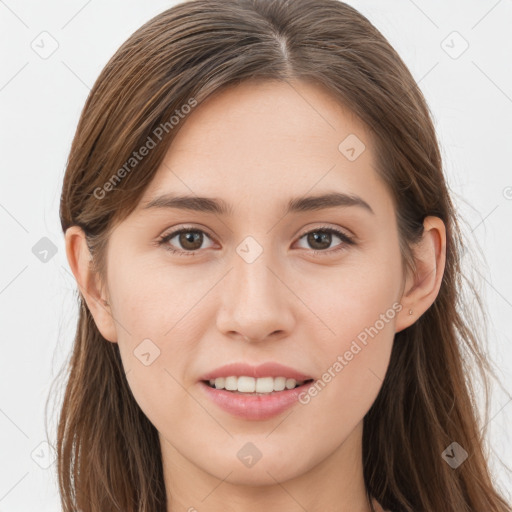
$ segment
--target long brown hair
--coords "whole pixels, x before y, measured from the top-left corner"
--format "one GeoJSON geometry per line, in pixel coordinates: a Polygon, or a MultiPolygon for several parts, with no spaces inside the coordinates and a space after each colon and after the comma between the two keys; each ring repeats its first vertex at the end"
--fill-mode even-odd
{"type": "MultiPolygon", "coordinates": [[[[216,91],[247,80],[311,81],[324,87],[367,125],[373,137],[379,172],[394,199],[404,268],[415,269],[412,248],[422,235],[423,219],[430,214],[440,217],[446,225],[446,264],[440,291],[432,306],[411,326],[396,334],[389,367],[379,394],[364,420],[363,439],[364,478],[368,493],[393,512],[503,512],[511,510],[493,484],[484,451],[489,375],[495,375],[478,337],[474,309],[465,308],[461,256],[465,245],[445,179],[439,148],[428,105],[403,61],[380,32],[355,9],[339,0],[190,0],[172,7],[144,24],[121,46],[102,71],[89,94],[74,137],[63,182],[60,209],[62,230],[76,224],[84,230],[96,269],[106,283],[105,261],[108,238],[114,226],[132,212],[159,166],[176,133],[186,121],[187,113],[216,91]],[[441,454],[454,440],[465,449],[469,457],[455,470],[444,461],[441,454]],[[473,378],[482,378],[486,407],[484,420],[478,415],[473,378]],[[144,158],[135,160],[133,156],[142,146],[151,147],[144,158]]],[[[67,381],[57,430],[58,482],[64,512],[166,512],[167,505],[158,434],[134,399],[127,382],[117,344],[106,341],[99,332],[82,294],[78,292],[79,314],[72,355],[65,368],[67,381]]]]}

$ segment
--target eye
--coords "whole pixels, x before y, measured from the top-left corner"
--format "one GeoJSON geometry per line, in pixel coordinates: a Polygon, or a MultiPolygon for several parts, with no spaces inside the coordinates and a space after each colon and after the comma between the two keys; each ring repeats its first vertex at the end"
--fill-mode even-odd
{"type": "Polygon", "coordinates": [[[299,238],[299,240],[305,238],[307,243],[313,245],[313,253],[315,256],[322,255],[329,255],[347,249],[347,246],[356,244],[352,237],[337,229],[325,226],[322,226],[306,233],[299,238]],[[344,242],[337,246],[332,250],[328,250],[331,244],[333,234],[344,242]]]}
{"type": "MultiPolygon", "coordinates": [[[[306,243],[313,245],[313,252],[314,256],[323,255],[329,255],[347,249],[347,246],[356,244],[353,238],[338,229],[326,226],[323,226],[305,233],[298,240],[306,239],[306,243]],[[332,250],[328,250],[332,242],[332,238],[333,234],[343,242],[337,246],[332,250]]],[[[205,231],[195,228],[180,228],[160,237],[157,242],[158,246],[164,246],[165,249],[175,254],[187,256],[191,256],[201,249],[205,238],[212,239],[205,231]],[[177,238],[177,242],[182,248],[175,249],[170,243],[174,238],[177,238]]]]}
{"type": "Polygon", "coordinates": [[[190,256],[195,254],[195,251],[201,249],[202,243],[203,245],[204,236],[211,238],[203,230],[190,228],[181,228],[159,238],[158,243],[159,246],[164,245],[166,250],[177,254],[190,256]],[[169,243],[172,239],[177,237],[177,241],[184,249],[174,249],[169,243]]]}

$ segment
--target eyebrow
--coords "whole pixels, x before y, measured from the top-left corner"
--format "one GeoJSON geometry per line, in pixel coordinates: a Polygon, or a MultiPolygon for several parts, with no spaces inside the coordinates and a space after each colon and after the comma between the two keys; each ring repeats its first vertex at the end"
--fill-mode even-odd
{"type": "MultiPolygon", "coordinates": [[[[285,214],[315,211],[336,207],[359,207],[367,211],[372,214],[376,214],[367,202],[357,195],[337,192],[333,192],[319,195],[295,198],[289,200],[285,214]]],[[[233,207],[221,199],[193,196],[179,196],[172,194],[165,194],[155,197],[144,204],[143,209],[162,208],[168,208],[183,209],[207,213],[212,213],[220,215],[233,215],[233,207]]]]}

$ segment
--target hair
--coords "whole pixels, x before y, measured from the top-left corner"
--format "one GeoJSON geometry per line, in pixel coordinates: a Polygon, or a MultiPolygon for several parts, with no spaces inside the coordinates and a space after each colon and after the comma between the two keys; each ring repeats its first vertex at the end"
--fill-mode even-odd
{"type": "MultiPolygon", "coordinates": [[[[422,93],[402,59],[370,21],[352,7],[338,0],[191,0],[176,5],[146,22],[123,43],[98,76],[82,111],[66,165],[60,204],[60,216],[63,233],[73,224],[82,228],[92,255],[92,269],[106,282],[106,255],[110,232],[133,211],[190,111],[212,94],[246,81],[307,81],[322,87],[361,120],[370,132],[379,173],[394,201],[403,268],[415,271],[414,247],[422,235],[425,216],[441,217],[446,227],[446,264],[439,292],[431,307],[409,327],[395,334],[388,371],[375,402],[365,416],[363,426],[363,469],[366,491],[390,511],[503,512],[511,509],[493,484],[484,449],[489,401],[489,375],[495,375],[478,337],[476,317],[464,298],[465,276],[460,265],[465,244],[443,172],[443,165],[431,114],[422,93]],[[442,452],[455,440],[468,452],[468,458],[454,470],[443,459],[442,452]],[[485,393],[485,418],[482,430],[474,378],[480,377],[485,393]],[[133,152],[153,142],[145,158],[135,161],[133,152]]],[[[117,345],[102,338],[80,290],[78,323],[72,353],[65,366],[67,380],[57,428],[57,468],[63,512],[166,512],[168,506],[157,430],[140,409],[127,382],[117,345]]],[[[469,286],[482,309],[477,289],[469,286]]]]}

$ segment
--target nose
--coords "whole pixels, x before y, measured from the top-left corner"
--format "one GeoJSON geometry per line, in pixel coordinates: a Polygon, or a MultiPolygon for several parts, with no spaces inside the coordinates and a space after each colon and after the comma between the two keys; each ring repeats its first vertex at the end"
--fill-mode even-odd
{"type": "Polygon", "coordinates": [[[255,261],[249,263],[237,254],[233,259],[233,268],[223,280],[219,292],[221,296],[220,305],[217,315],[217,329],[227,337],[236,338],[249,342],[273,340],[289,336],[293,329],[295,318],[293,308],[298,301],[290,290],[287,281],[286,273],[263,252],[255,261]]]}

